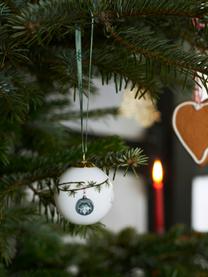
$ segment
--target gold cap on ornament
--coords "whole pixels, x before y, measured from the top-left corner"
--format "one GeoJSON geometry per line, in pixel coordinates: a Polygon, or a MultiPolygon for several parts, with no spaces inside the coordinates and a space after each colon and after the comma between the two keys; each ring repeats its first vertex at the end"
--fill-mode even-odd
{"type": "Polygon", "coordinates": [[[80,162],[75,165],[75,167],[86,168],[94,167],[96,166],[92,163],[88,161],[84,160],[80,162]]]}

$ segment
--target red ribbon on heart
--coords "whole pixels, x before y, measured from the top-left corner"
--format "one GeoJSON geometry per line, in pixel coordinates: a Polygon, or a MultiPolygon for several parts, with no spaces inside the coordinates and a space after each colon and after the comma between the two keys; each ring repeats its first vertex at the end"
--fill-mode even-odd
{"type": "Polygon", "coordinates": [[[204,23],[200,23],[199,20],[199,18],[192,18],[192,23],[194,27],[198,30],[203,30],[201,29],[205,28],[205,24],[204,23]]]}
{"type": "Polygon", "coordinates": [[[200,80],[198,77],[195,77],[195,82],[196,80],[195,87],[193,93],[193,100],[198,104],[200,104],[202,101],[202,94],[203,96],[202,88],[199,84],[200,80]]]}
{"type": "MultiPolygon", "coordinates": [[[[200,79],[197,77],[195,77],[195,87],[193,93],[193,100],[198,104],[200,104],[202,101],[202,89],[200,85],[199,86],[200,79]]],[[[200,22],[199,19],[200,18],[192,18],[192,23],[193,25],[198,31],[205,28],[205,24],[200,22]]]]}

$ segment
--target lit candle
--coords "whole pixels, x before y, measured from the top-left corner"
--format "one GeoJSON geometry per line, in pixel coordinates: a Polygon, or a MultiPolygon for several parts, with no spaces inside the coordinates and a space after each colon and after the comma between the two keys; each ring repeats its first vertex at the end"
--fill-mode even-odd
{"type": "Polygon", "coordinates": [[[162,165],[160,160],[156,160],[153,165],[152,174],[153,183],[154,193],[154,221],[155,231],[159,234],[163,233],[164,231],[164,204],[163,185],[163,170],[162,165]]]}

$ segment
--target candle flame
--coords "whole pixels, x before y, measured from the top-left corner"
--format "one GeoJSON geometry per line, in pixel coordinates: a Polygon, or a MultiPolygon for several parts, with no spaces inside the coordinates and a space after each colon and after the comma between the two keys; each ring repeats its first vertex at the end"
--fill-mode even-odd
{"type": "Polygon", "coordinates": [[[154,164],[153,165],[152,174],[152,178],[154,182],[154,187],[156,188],[160,188],[164,185],[162,184],[163,178],[163,171],[162,164],[160,160],[155,160],[154,164]]]}

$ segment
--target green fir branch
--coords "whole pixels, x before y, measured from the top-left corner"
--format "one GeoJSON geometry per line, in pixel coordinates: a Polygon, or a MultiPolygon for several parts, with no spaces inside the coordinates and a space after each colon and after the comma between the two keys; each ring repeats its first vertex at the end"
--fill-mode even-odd
{"type": "Polygon", "coordinates": [[[167,0],[147,0],[149,1],[143,0],[128,0],[110,1],[104,0],[106,1],[100,1],[100,8],[98,4],[99,9],[107,13],[109,12],[112,17],[111,12],[113,12],[113,16],[120,18],[124,17],[145,16],[166,16],[193,17],[202,17],[207,14],[208,9],[206,1],[201,0],[197,1],[193,0],[179,0],[175,1],[167,0]]]}
{"type": "Polygon", "coordinates": [[[100,167],[106,170],[106,171],[108,175],[111,168],[114,172],[113,180],[115,177],[116,173],[118,169],[122,169],[124,170],[124,174],[125,176],[129,169],[130,169],[135,173],[136,173],[136,169],[140,167],[141,166],[147,165],[148,158],[144,153],[143,155],[143,150],[139,148],[134,148],[136,149],[131,148],[133,149],[129,149],[122,151],[124,152],[113,152],[109,153],[105,156],[103,160],[98,158],[95,158],[96,164],[99,164],[100,167]]]}
{"type": "Polygon", "coordinates": [[[17,245],[17,237],[16,237],[19,233],[21,229],[21,226],[25,224],[25,222],[31,222],[35,219],[36,215],[36,211],[35,211],[34,207],[26,206],[14,206],[16,207],[4,209],[6,208],[1,208],[0,213],[0,227],[1,225],[0,232],[0,261],[4,262],[8,265],[12,260],[15,257],[17,250],[16,251],[17,245]]]}
{"type": "Polygon", "coordinates": [[[167,41],[155,38],[154,39],[154,34],[145,32],[145,36],[142,31],[140,35],[137,30],[133,28],[128,28],[128,31],[118,31],[116,32],[111,29],[111,34],[120,45],[122,45],[132,52],[144,55],[144,57],[150,61],[152,60],[156,60],[160,63],[163,63],[171,67],[171,66],[180,68],[183,71],[192,72],[193,75],[197,71],[204,74],[208,74],[208,60],[207,56],[200,54],[193,54],[193,52],[188,52],[182,51],[176,44],[171,44],[167,41]]]}

